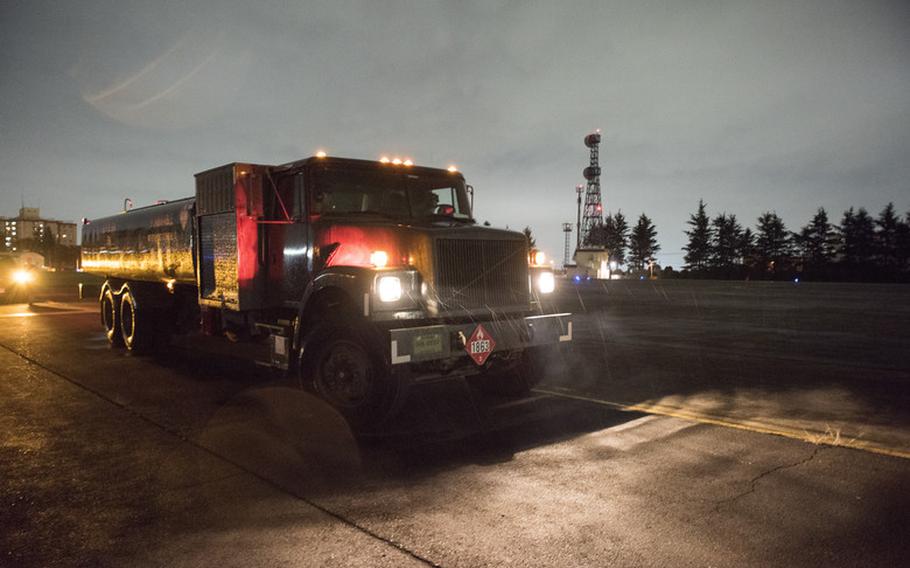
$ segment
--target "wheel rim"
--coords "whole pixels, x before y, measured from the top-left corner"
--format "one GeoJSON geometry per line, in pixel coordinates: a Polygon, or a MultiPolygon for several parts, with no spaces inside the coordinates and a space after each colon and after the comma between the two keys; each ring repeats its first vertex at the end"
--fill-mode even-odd
{"type": "Polygon", "coordinates": [[[319,375],[323,395],[334,405],[351,408],[362,405],[369,397],[372,379],[372,370],[368,355],[360,346],[352,342],[344,341],[338,341],[330,348],[323,359],[319,375]]]}
{"type": "Polygon", "coordinates": [[[109,334],[114,329],[115,325],[114,305],[112,299],[106,296],[102,304],[102,322],[105,329],[109,334]]]}
{"type": "Polygon", "coordinates": [[[121,326],[124,340],[129,344],[134,334],[134,325],[135,321],[132,303],[126,297],[121,307],[121,326]]]}

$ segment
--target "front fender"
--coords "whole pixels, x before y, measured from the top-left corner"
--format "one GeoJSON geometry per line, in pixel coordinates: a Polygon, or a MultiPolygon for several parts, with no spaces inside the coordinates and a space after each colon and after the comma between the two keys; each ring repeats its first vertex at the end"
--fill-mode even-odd
{"type": "Polygon", "coordinates": [[[296,350],[302,347],[302,342],[308,317],[315,308],[314,302],[318,300],[321,294],[330,291],[336,291],[344,296],[356,310],[359,315],[369,316],[369,305],[374,271],[368,268],[344,266],[326,268],[309,282],[302,295],[300,302],[294,332],[293,345],[296,350]]]}

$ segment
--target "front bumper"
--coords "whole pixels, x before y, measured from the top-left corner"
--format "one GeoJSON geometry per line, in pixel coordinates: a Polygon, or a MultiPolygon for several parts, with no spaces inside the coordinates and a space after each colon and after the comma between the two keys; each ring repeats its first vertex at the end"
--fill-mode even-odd
{"type": "Polygon", "coordinates": [[[566,313],[470,322],[462,324],[446,324],[390,329],[390,352],[392,365],[427,362],[441,360],[470,359],[464,347],[464,340],[473,334],[480,323],[496,343],[492,354],[511,351],[519,351],[529,347],[549,345],[554,345],[572,340],[572,327],[571,314],[566,313]]]}

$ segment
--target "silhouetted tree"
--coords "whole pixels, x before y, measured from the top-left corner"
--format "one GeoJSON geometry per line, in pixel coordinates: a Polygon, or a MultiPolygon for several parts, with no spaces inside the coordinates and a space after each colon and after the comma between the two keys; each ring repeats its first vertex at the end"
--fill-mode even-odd
{"type": "Polygon", "coordinates": [[[608,214],[605,218],[602,226],[603,236],[603,245],[609,252],[611,260],[623,265],[627,259],[625,253],[628,245],[629,231],[628,223],[620,210],[615,214],[608,214]]]}
{"type": "Polygon", "coordinates": [[[536,248],[536,240],[532,234],[532,230],[528,225],[522,230],[528,242],[528,245],[530,249],[536,248]]]}
{"type": "Polygon", "coordinates": [[[910,270],[909,262],[910,264],[910,212],[908,212],[903,220],[898,226],[897,251],[898,264],[900,272],[910,270]]]}
{"type": "Polygon", "coordinates": [[[742,236],[742,228],[737,221],[734,214],[721,213],[713,219],[710,263],[714,268],[729,269],[740,256],[739,252],[742,236]]]}
{"type": "Polygon", "coordinates": [[[753,232],[749,227],[746,227],[741,234],[737,252],[741,263],[746,266],[751,266],[755,251],[755,238],[753,232]]]}
{"type": "Polygon", "coordinates": [[[687,224],[692,228],[685,231],[689,239],[688,244],[683,249],[687,251],[684,258],[686,269],[698,271],[703,270],[707,267],[711,251],[711,239],[712,235],[709,218],[706,213],[704,201],[700,199],[697,213],[691,215],[687,224]]]}
{"type": "Polygon", "coordinates": [[[819,208],[808,224],[802,228],[800,232],[794,235],[798,251],[803,257],[808,265],[817,268],[823,268],[833,260],[836,251],[837,241],[837,236],[833,227],[828,221],[828,217],[824,208],[819,208]]]}
{"type": "Polygon", "coordinates": [[[645,266],[654,260],[654,256],[660,249],[657,239],[657,232],[656,228],[652,222],[645,214],[641,214],[635,227],[632,229],[629,241],[630,255],[629,261],[631,265],[639,270],[643,270],[645,266]]]}
{"type": "Polygon", "coordinates": [[[877,229],[875,235],[875,261],[887,274],[893,274],[899,269],[899,243],[902,221],[895,211],[893,203],[888,203],[875,222],[877,229]]]}
{"type": "Polygon", "coordinates": [[[854,267],[867,266],[871,264],[875,251],[875,237],[874,222],[872,218],[864,208],[859,208],[855,213],[852,207],[844,213],[839,229],[840,237],[840,253],[844,262],[854,267]]]}
{"type": "Polygon", "coordinates": [[[597,248],[605,247],[606,235],[606,230],[603,222],[592,226],[591,226],[587,234],[582,237],[582,246],[586,247],[597,248]]]}
{"type": "Polygon", "coordinates": [[[774,212],[766,212],[758,218],[757,233],[755,244],[755,251],[763,267],[773,272],[780,272],[783,261],[787,259],[790,252],[790,237],[782,219],[774,212]]]}

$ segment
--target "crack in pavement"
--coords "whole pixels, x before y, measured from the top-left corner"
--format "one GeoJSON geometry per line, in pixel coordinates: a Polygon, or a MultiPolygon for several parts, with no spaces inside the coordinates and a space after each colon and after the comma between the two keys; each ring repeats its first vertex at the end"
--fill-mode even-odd
{"type": "Polygon", "coordinates": [[[783,470],[797,467],[808,463],[814,459],[821,450],[829,448],[820,445],[816,445],[811,453],[805,458],[793,463],[779,465],[764,471],[751,479],[749,489],[717,503],[714,509],[717,513],[722,506],[729,504],[753,493],[756,491],[758,482],[765,477],[772,474],[783,470]]]}

